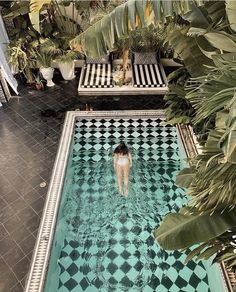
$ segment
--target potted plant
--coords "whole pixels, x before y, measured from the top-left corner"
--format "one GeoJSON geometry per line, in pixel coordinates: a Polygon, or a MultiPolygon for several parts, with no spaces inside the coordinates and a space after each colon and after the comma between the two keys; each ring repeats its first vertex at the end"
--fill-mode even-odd
{"type": "Polygon", "coordinates": [[[55,61],[58,62],[58,66],[64,80],[71,80],[75,78],[74,70],[75,66],[74,61],[77,56],[77,53],[73,51],[69,50],[61,50],[61,54],[60,54],[56,57],[55,61]]]}
{"type": "Polygon", "coordinates": [[[39,67],[40,72],[45,80],[47,81],[47,86],[50,87],[54,86],[55,84],[52,80],[54,72],[54,68],[51,67],[52,54],[47,53],[43,52],[35,52],[35,55],[37,59],[37,63],[39,67]]]}
{"type": "Polygon", "coordinates": [[[41,90],[44,89],[44,85],[41,78],[40,73],[39,71],[37,75],[34,75],[35,86],[37,90],[41,90]]]}
{"type": "Polygon", "coordinates": [[[30,51],[26,49],[25,44],[25,40],[21,38],[19,40],[15,41],[11,41],[9,45],[8,46],[8,61],[11,66],[12,66],[12,70],[15,74],[19,73],[23,73],[26,78],[27,83],[31,84],[34,82],[33,75],[31,69],[33,63],[32,62],[29,52],[30,51]]]}
{"type": "Polygon", "coordinates": [[[35,50],[32,50],[31,54],[35,57],[35,61],[43,77],[47,82],[47,87],[51,87],[55,85],[53,81],[52,81],[54,70],[51,66],[52,61],[56,58],[55,57],[60,51],[57,44],[53,40],[46,38],[40,38],[38,42],[35,43],[35,50]]]}

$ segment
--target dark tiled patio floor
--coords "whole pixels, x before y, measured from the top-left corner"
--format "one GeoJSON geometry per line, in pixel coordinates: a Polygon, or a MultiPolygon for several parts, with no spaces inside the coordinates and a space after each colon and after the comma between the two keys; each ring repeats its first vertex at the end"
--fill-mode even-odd
{"type": "Polygon", "coordinates": [[[67,83],[58,81],[56,87],[40,91],[24,87],[21,91],[19,98],[13,98],[0,109],[0,292],[13,292],[23,291],[24,285],[34,246],[46,196],[50,175],[52,169],[65,114],[67,110],[84,109],[86,103],[90,103],[94,110],[107,110],[158,109],[163,103],[161,97],[153,96],[121,96],[119,100],[115,100],[111,97],[78,97],[77,92],[78,78],[67,83]],[[39,187],[42,182],[46,183],[46,187],[39,187]]]}

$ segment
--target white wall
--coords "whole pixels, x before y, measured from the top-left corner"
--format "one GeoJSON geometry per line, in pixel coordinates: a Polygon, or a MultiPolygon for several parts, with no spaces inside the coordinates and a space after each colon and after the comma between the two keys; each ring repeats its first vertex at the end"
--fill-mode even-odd
{"type": "Polygon", "coordinates": [[[18,94],[17,87],[17,82],[12,73],[8,63],[7,60],[7,51],[6,53],[8,42],[9,44],[9,39],[6,31],[5,28],[1,15],[0,16],[0,64],[2,71],[3,74],[8,83],[15,92],[17,94],[18,94]]]}

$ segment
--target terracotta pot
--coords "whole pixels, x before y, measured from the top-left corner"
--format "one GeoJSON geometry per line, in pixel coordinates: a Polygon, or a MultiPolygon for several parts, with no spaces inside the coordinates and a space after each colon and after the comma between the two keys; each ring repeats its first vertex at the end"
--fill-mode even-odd
{"type": "Polygon", "coordinates": [[[44,87],[43,83],[35,83],[35,86],[37,90],[42,90],[44,87]]]}

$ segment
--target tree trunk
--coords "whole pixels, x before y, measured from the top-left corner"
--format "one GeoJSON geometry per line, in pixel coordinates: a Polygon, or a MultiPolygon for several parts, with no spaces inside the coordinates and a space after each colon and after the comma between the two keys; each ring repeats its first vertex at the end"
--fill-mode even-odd
{"type": "Polygon", "coordinates": [[[128,48],[124,48],[123,51],[123,82],[125,82],[126,78],[126,74],[128,62],[129,53],[129,49],[128,48]]]}
{"type": "Polygon", "coordinates": [[[26,66],[24,70],[25,72],[25,76],[27,80],[27,83],[31,84],[34,83],[34,80],[32,72],[30,68],[28,67],[30,66],[26,66]]]}

